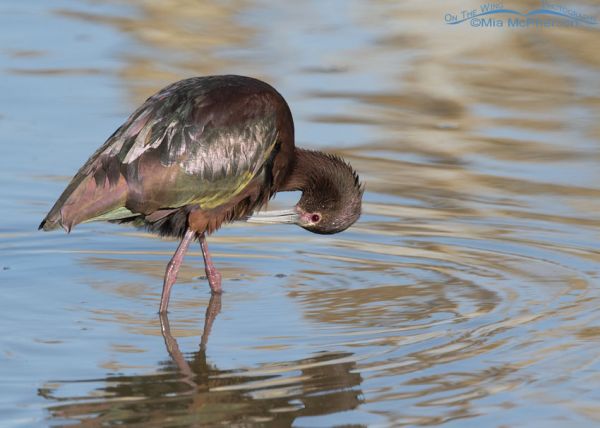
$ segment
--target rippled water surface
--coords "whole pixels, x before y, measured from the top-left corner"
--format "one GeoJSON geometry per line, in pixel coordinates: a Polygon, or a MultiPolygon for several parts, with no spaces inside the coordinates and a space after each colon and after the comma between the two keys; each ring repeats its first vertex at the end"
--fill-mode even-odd
{"type": "MultiPolygon", "coordinates": [[[[83,1],[5,2],[0,5],[0,151],[0,279],[2,298],[0,321],[0,418],[3,426],[38,426],[136,424],[147,426],[422,426],[589,426],[600,423],[600,35],[597,26],[511,29],[445,25],[444,13],[480,7],[472,2],[294,2],[83,1]],[[84,224],[70,234],[37,232],[37,225],[79,166],[143,99],[167,83],[184,77],[220,73],[247,74],[265,79],[282,91],[295,115],[298,145],[339,153],[354,165],[366,183],[363,217],[351,230],[330,237],[313,235],[295,227],[233,224],[208,239],[227,292],[211,300],[198,245],[190,252],[173,292],[168,320],[157,315],[164,269],[177,244],[123,226],[101,223],[84,224]]],[[[597,2],[583,1],[571,6],[600,17],[597,2]]],[[[295,203],[296,194],[276,198],[274,207],[295,203]]],[[[510,6],[525,11],[535,9],[538,3],[525,1],[510,6]]]]}

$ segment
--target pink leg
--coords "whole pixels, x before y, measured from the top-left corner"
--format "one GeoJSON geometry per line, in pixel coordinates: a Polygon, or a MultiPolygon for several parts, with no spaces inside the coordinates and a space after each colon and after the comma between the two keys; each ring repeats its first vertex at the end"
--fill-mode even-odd
{"type": "Polygon", "coordinates": [[[218,294],[222,293],[221,282],[221,275],[216,269],[212,262],[204,233],[200,235],[199,239],[201,246],[205,264],[205,270],[206,274],[211,290],[212,294],[218,294]]]}
{"type": "Polygon", "coordinates": [[[185,234],[174,255],[168,264],[166,269],[162,293],[159,313],[163,314],[167,312],[171,289],[176,280],[177,274],[182,263],[186,252],[191,242],[197,234],[193,230],[188,229],[185,234]]]}

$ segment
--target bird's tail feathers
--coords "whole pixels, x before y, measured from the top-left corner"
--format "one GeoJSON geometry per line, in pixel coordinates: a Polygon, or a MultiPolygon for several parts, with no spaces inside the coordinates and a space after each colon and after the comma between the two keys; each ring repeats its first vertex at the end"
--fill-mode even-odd
{"type": "Polygon", "coordinates": [[[50,212],[39,225],[38,230],[50,231],[54,230],[60,227],[64,227],[65,231],[70,232],[70,230],[63,225],[59,214],[58,218],[56,215],[52,216],[52,212],[50,212]]]}
{"type": "Polygon", "coordinates": [[[109,180],[107,173],[100,177],[97,173],[85,174],[81,171],[76,175],[39,226],[40,230],[49,231],[61,227],[68,232],[76,225],[80,223],[98,220],[114,220],[130,216],[132,212],[125,208],[128,188],[125,178],[118,173],[109,180]]]}

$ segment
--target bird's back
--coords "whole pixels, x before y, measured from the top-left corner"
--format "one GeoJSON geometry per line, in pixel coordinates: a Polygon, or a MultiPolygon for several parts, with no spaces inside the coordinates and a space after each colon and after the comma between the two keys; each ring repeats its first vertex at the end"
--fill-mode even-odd
{"type": "Polygon", "coordinates": [[[267,84],[255,79],[239,76],[211,76],[186,79],[172,84],[146,100],[84,165],[74,177],[39,227],[47,231],[60,226],[68,230],[80,222],[102,220],[141,220],[159,226],[162,233],[178,235],[182,224],[191,209],[222,211],[227,206],[229,211],[221,213],[224,221],[245,215],[270,197],[283,181],[294,154],[293,120],[284,98],[267,84]],[[231,203],[244,205],[244,209],[234,209],[231,203]]]}

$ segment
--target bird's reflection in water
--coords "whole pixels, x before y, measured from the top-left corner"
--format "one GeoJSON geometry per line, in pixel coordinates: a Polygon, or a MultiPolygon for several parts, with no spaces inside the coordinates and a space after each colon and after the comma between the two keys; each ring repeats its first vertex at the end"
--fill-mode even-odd
{"type": "Polygon", "coordinates": [[[209,371],[206,362],[206,347],[211,330],[215,319],[221,310],[221,294],[212,294],[208,305],[206,311],[204,327],[201,339],[199,352],[196,353],[196,357],[202,357],[193,359],[195,370],[190,365],[180,350],[176,339],[172,336],[167,313],[159,313],[160,321],[161,331],[167,351],[183,377],[181,381],[187,384],[191,387],[191,392],[196,391],[200,385],[209,385],[208,375],[209,371]]]}
{"type": "Polygon", "coordinates": [[[49,381],[38,393],[46,399],[62,404],[49,406],[49,420],[90,425],[151,423],[160,425],[168,422],[169,426],[204,426],[214,424],[274,423],[278,426],[289,426],[297,417],[325,415],[355,408],[362,402],[362,392],[357,388],[363,379],[355,372],[356,364],[348,352],[333,352],[319,353],[309,358],[260,366],[251,371],[221,370],[207,361],[206,350],[211,328],[221,309],[221,296],[213,295],[208,305],[199,350],[186,356],[180,349],[176,338],[172,335],[167,314],[160,316],[161,332],[171,360],[158,363],[158,373],[143,375],[117,375],[99,379],[68,381],[49,381]],[[79,385],[92,384],[84,395],[66,396],[71,384],[79,385]]]}

